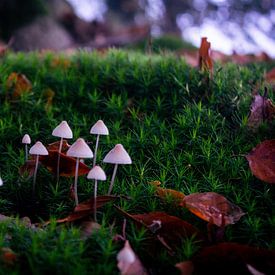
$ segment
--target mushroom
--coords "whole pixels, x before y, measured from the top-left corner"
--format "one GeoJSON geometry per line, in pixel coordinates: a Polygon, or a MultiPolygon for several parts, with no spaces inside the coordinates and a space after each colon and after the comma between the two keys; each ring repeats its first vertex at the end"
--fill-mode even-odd
{"type": "Polygon", "coordinates": [[[102,135],[109,135],[109,133],[108,129],[102,120],[98,120],[92,127],[90,131],[90,134],[94,134],[97,135],[95,150],[95,152],[93,162],[93,166],[97,165],[96,164],[96,159],[98,147],[99,140],[99,136],[102,135]]]}
{"type": "Polygon", "coordinates": [[[103,181],[107,180],[106,179],[106,175],[103,169],[99,166],[94,166],[89,172],[87,176],[88,179],[93,179],[95,180],[94,193],[94,220],[97,221],[96,216],[96,206],[97,188],[97,182],[98,180],[103,181]]]}
{"type": "Polygon", "coordinates": [[[35,188],[36,179],[37,173],[39,160],[39,156],[42,155],[48,155],[48,152],[45,146],[39,141],[37,141],[30,149],[29,153],[32,155],[36,155],[35,168],[33,180],[33,194],[35,190],[35,188]]]}
{"type": "Polygon", "coordinates": [[[25,144],[25,156],[27,162],[28,159],[28,144],[31,144],[31,139],[29,135],[27,134],[25,134],[22,139],[22,144],[25,144]]]}
{"type": "Polygon", "coordinates": [[[78,205],[77,185],[78,175],[79,163],[79,159],[82,158],[93,158],[93,153],[92,151],[86,143],[83,138],[78,138],[76,142],[71,145],[67,152],[67,155],[71,157],[75,157],[76,159],[75,179],[74,183],[74,187],[75,199],[76,205],[78,205]]]}
{"type": "Polygon", "coordinates": [[[57,181],[59,181],[60,161],[60,154],[62,150],[63,140],[63,138],[70,139],[74,136],[73,135],[72,131],[69,126],[67,122],[65,121],[63,121],[53,130],[52,135],[58,137],[60,137],[61,138],[58,152],[59,152],[58,156],[57,165],[57,170],[56,174],[57,178],[57,181]]]}
{"type": "Polygon", "coordinates": [[[3,186],[3,181],[1,177],[0,178],[0,186],[3,186]]]}
{"type": "Polygon", "coordinates": [[[102,162],[115,164],[115,165],[111,181],[108,192],[108,195],[110,195],[112,190],[115,178],[116,172],[117,172],[118,164],[132,164],[132,161],[126,150],[124,149],[123,145],[119,144],[117,144],[105,157],[102,162]]]}

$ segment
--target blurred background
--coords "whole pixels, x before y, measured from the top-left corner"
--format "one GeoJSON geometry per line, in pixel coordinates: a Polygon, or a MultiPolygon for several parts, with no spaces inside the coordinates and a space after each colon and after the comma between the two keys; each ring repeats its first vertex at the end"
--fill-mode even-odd
{"type": "Polygon", "coordinates": [[[55,50],[73,49],[83,47],[90,49],[102,49],[112,46],[144,50],[152,41],[156,41],[160,47],[174,50],[183,49],[191,49],[199,46],[202,36],[207,36],[212,48],[226,54],[258,54],[262,52],[275,59],[275,0],[142,0],[23,0],[0,0],[0,40],[2,44],[10,43],[12,49],[25,51],[46,49],[55,50]]]}

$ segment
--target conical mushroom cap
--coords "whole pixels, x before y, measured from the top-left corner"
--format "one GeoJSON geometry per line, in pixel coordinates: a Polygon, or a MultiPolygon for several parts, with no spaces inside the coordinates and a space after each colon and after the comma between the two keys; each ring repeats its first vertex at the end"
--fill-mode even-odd
{"type": "Polygon", "coordinates": [[[38,141],[30,148],[29,153],[33,155],[48,155],[48,152],[45,146],[39,141],[38,141]]]}
{"type": "Polygon", "coordinates": [[[67,122],[65,121],[63,121],[53,130],[52,135],[58,137],[65,138],[69,139],[73,137],[73,135],[72,131],[69,126],[67,122]]]}
{"type": "Polygon", "coordinates": [[[31,139],[29,135],[27,134],[25,134],[22,139],[22,143],[25,144],[30,144],[31,143],[31,139]]]}
{"type": "Polygon", "coordinates": [[[117,144],[105,157],[103,161],[103,162],[117,164],[132,164],[132,161],[126,150],[124,149],[123,145],[119,144],[117,144]]]}
{"type": "Polygon", "coordinates": [[[122,268],[124,267],[128,267],[136,260],[136,256],[131,247],[127,239],[124,246],[124,247],[117,255],[117,260],[122,268]]]}
{"type": "Polygon", "coordinates": [[[102,120],[98,120],[92,127],[90,131],[91,134],[104,135],[109,135],[109,132],[107,127],[102,120]]]}
{"type": "Polygon", "coordinates": [[[86,143],[83,138],[78,138],[76,142],[72,144],[70,148],[68,149],[67,154],[68,156],[78,158],[93,158],[93,153],[89,146],[86,143]]]}
{"type": "Polygon", "coordinates": [[[94,166],[89,172],[87,176],[88,179],[92,179],[104,181],[106,180],[106,175],[103,169],[99,166],[94,166]]]}

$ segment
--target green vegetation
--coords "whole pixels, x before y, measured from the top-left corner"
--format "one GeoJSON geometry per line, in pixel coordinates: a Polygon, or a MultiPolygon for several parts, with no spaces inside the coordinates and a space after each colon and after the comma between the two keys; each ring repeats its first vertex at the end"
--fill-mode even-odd
{"type": "MultiPolygon", "coordinates": [[[[111,241],[114,235],[121,232],[123,218],[110,203],[98,211],[97,218],[102,227],[99,232],[82,241],[78,225],[56,225],[54,219],[65,217],[73,210],[74,203],[69,197],[69,188],[74,179],[62,178],[58,187],[54,178],[44,167],[38,171],[35,202],[32,198],[32,180],[19,176],[18,169],[24,162],[24,147],[20,144],[24,133],[30,134],[33,142],[39,140],[46,144],[57,141],[50,133],[63,120],[67,120],[73,131],[75,139],[82,136],[94,149],[95,137],[89,134],[90,127],[99,119],[103,119],[111,134],[101,139],[97,159],[107,174],[108,180],[99,184],[98,195],[107,193],[113,166],[101,162],[106,153],[117,143],[123,144],[133,161],[133,165],[121,166],[118,172],[113,193],[130,196],[131,200],[119,200],[115,203],[129,213],[143,213],[151,211],[163,211],[187,221],[206,233],[206,224],[185,209],[157,198],[148,182],[159,179],[165,186],[186,193],[214,191],[221,194],[242,208],[247,213],[236,225],[227,226],[225,240],[271,248],[275,247],[270,238],[275,225],[274,212],[274,188],[252,176],[247,161],[242,155],[247,153],[261,141],[275,137],[275,127],[264,124],[256,134],[249,132],[246,126],[254,84],[261,82],[265,68],[263,64],[242,67],[231,64],[216,66],[213,80],[209,81],[207,76],[190,67],[182,60],[171,55],[166,56],[134,54],[121,51],[109,51],[106,55],[82,52],[70,58],[70,63],[65,62],[65,57],[56,57],[51,53],[43,55],[35,54],[10,54],[0,62],[0,169],[4,184],[0,189],[0,214],[23,217],[27,216],[34,222],[52,219],[52,223],[44,228],[34,230],[22,225],[19,220],[0,222],[0,247],[9,247],[18,255],[17,264],[10,266],[0,263],[0,274],[50,274],[116,274],[116,255],[122,245],[111,241]],[[24,73],[33,83],[32,92],[24,94],[18,99],[11,99],[11,92],[5,84],[10,72],[24,73]],[[54,91],[53,104],[47,105],[47,91],[50,87],[54,91]]],[[[173,258],[164,250],[158,255],[150,255],[146,246],[146,232],[137,230],[129,220],[126,231],[130,243],[145,265],[150,265],[155,274],[176,272],[173,264],[191,257],[201,244],[186,240],[184,247],[180,247],[173,258]]],[[[79,177],[79,202],[92,197],[94,185],[84,177],[79,177]]],[[[87,160],[87,164],[91,165],[92,160],[87,160]]]]}

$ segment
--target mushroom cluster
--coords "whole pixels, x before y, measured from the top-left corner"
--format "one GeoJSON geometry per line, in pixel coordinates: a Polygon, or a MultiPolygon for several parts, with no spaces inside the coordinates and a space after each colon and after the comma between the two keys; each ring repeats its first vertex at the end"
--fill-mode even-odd
{"type": "MultiPolygon", "coordinates": [[[[96,164],[99,144],[99,139],[100,135],[109,135],[109,130],[102,120],[98,120],[90,129],[90,134],[96,135],[96,141],[94,153],[93,152],[83,138],[78,138],[69,148],[66,154],[70,157],[75,158],[76,162],[74,178],[74,189],[75,205],[79,204],[77,189],[79,168],[79,162],[89,158],[93,158],[93,168],[88,172],[87,179],[95,180],[94,187],[94,218],[96,221],[96,211],[97,185],[98,181],[106,181],[106,175],[104,171],[100,166],[96,164]]],[[[112,191],[117,171],[118,165],[131,164],[132,160],[127,152],[121,144],[117,144],[105,157],[103,160],[104,163],[109,163],[114,164],[114,168],[109,187],[108,194],[109,196],[112,191]]],[[[58,183],[60,175],[60,156],[62,152],[62,148],[64,139],[73,139],[73,133],[70,127],[66,121],[62,121],[52,132],[52,135],[60,138],[60,141],[58,149],[58,154],[56,174],[57,182],[58,183]]],[[[45,146],[38,140],[29,150],[29,154],[35,156],[35,168],[33,178],[33,193],[35,192],[35,188],[39,161],[39,156],[47,156],[49,153],[45,146]]],[[[25,157],[28,161],[28,145],[31,144],[31,139],[29,135],[25,134],[21,143],[25,145],[25,157]]]]}

